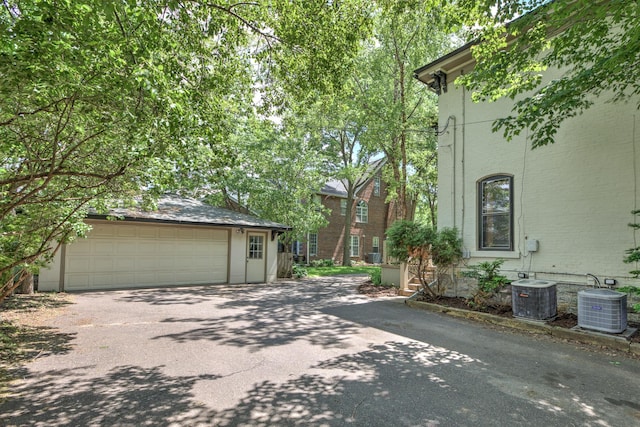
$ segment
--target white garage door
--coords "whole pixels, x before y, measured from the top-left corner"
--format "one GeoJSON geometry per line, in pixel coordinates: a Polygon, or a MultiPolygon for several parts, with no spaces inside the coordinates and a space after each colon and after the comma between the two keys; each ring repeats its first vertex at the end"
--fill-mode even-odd
{"type": "Polygon", "coordinates": [[[168,225],[96,223],[86,239],[81,239],[69,245],[66,250],[65,263],[65,290],[99,289],[191,284],[227,283],[228,253],[228,231],[199,227],[175,226],[168,225]]]}

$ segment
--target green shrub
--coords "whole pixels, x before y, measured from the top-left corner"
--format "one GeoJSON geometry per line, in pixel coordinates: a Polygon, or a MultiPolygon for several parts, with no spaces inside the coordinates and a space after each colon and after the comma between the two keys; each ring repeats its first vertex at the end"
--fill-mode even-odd
{"type": "Polygon", "coordinates": [[[477,283],[477,289],[468,300],[468,304],[481,309],[487,306],[491,298],[508,283],[508,279],[504,276],[499,274],[500,268],[504,262],[503,258],[491,262],[487,261],[469,267],[469,271],[462,271],[462,276],[476,279],[477,283]]]}
{"type": "Polygon", "coordinates": [[[370,276],[371,280],[374,285],[381,285],[382,282],[381,277],[381,268],[377,268],[377,269],[371,272],[370,276]]]}
{"type": "Polygon", "coordinates": [[[386,232],[388,240],[389,254],[398,261],[410,263],[416,266],[419,279],[425,294],[428,298],[437,299],[444,294],[449,283],[453,283],[451,272],[454,265],[460,260],[462,249],[462,241],[458,236],[458,231],[454,228],[445,228],[439,231],[433,230],[429,225],[417,222],[402,220],[394,223],[386,232]],[[436,266],[437,272],[435,284],[431,285],[431,261],[436,266]]]}
{"type": "Polygon", "coordinates": [[[331,267],[335,266],[334,260],[332,259],[318,259],[316,260],[312,260],[309,264],[313,267],[331,267]]]}
{"type": "MultiPolygon", "coordinates": [[[[623,260],[624,263],[634,264],[637,267],[640,260],[640,247],[635,247],[629,249],[625,251],[626,256],[623,260]]],[[[631,223],[627,225],[633,229],[635,234],[635,230],[640,230],[640,223],[631,223]]],[[[640,278],[640,270],[636,269],[629,272],[636,278],[640,278]]],[[[640,215],[640,210],[635,210],[631,212],[634,216],[640,215]]]]}
{"type": "Polygon", "coordinates": [[[294,264],[292,270],[292,274],[294,278],[302,278],[307,276],[308,272],[305,266],[297,264],[294,264]]]}

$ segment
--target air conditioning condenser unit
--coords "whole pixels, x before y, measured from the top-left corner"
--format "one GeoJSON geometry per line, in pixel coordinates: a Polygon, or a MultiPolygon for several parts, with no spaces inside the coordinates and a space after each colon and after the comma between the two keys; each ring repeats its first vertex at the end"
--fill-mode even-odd
{"type": "Polygon", "coordinates": [[[578,326],[582,328],[589,329],[611,333],[622,333],[627,327],[627,295],[619,292],[608,289],[589,289],[578,292],[578,326]]]}
{"type": "Polygon", "coordinates": [[[557,306],[556,283],[551,281],[531,279],[523,279],[512,282],[512,307],[514,317],[536,320],[544,320],[554,318],[557,314],[557,306]]]}

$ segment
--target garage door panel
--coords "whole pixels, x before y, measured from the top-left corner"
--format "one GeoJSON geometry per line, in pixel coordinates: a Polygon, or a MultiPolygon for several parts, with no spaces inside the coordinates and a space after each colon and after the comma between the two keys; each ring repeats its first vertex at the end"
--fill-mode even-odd
{"type": "Polygon", "coordinates": [[[118,287],[129,287],[135,285],[132,275],[129,273],[116,273],[112,275],[112,281],[113,286],[118,287]]]}
{"type": "Polygon", "coordinates": [[[135,273],[135,284],[142,284],[147,283],[151,284],[153,283],[157,283],[156,276],[156,272],[148,272],[140,271],[135,273]]]}
{"type": "Polygon", "coordinates": [[[77,258],[69,259],[67,269],[74,272],[81,273],[88,273],[91,269],[91,259],[87,257],[79,257],[77,258]]]}
{"type": "Polygon", "coordinates": [[[135,247],[138,254],[144,254],[155,255],[157,254],[158,242],[149,240],[142,241],[138,241],[136,245],[132,245],[132,248],[135,247]]]}
{"type": "Polygon", "coordinates": [[[213,248],[211,252],[213,257],[217,258],[220,257],[224,257],[226,261],[226,259],[228,255],[228,251],[226,247],[222,247],[222,245],[218,245],[213,248]]]}
{"type": "Polygon", "coordinates": [[[118,256],[113,259],[113,271],[133,271],[135,268],[135,260],[130,257],[122,257],[118,256]]]}
{"type": "Polygon", "coordinates": [[[136,271],[155,271],[161,267],[157,262],[157,258],[148,256],[138,256],[137,259],[136,271]]]}
{"type": "Polygon", "coordinates": [[[119,241],[115,242],[115,250],[114,255],[125,256],[130,256],[134,257],[140,253],[140,248],[138,244],[137,244],[135,240],[125,240],[123,241],[119,241]]]}
{"type": "Polygon", "coordinates": [[[90,280],[91,286],[95,288],[100,286],[102,284],[109,286],[114,286],[114,278],[112,272],[108,272],[104,273],[95,273],[91,276],[90,280]]]}
{"type": "Polygon", "coordinates": [[[96,272],[106,272],[110,274],[114,271],[115,265],[114,258],[110,257],[97,256],[92,259],[92,263],[91,271],[96,272]]]}
{"type": "Polygon", "coordinates": [[[97,255],[104,255],[106,256],[114,254],[117,245],[115,242],[107,240],[97,240],[93,242],[93,252],[97,255]]]}
{"type": "Polygon", "coordinates": [[[168,270],[170,271],[175,269],[179,267],[180,264],[178,263],[174,257],[165,255],[157,258],[158,268],[164,270],[168,270]]]}
{"type": "Polygon", "coordinates": [[[67,248],[65,272],[65,288],[69,290],[96,289],[190,284],[223,283],[227,282],[228,258],[228,231],[191,227],[164,226],[141,224],[120,224],[95,224],[87,239],[78,240],[67,248]]]}
{"type": "Polygon", "coordinates": [[[170,241],[164,240],[160,241],[157,241],[155,244],[156,248],[156,252],[160,255],[173,252],[173,249],[181,245],[181,243],[174,240],[170,241]]]}
{"type": "Polygon", "coordinates": [[[176,245],[172,248],[168,248],[165,250],[170,251],[176,256],[181,257],[187,257],[192,256],[194,253],[194,249],[186,244],[182,243],[177,245],[176,245]]]}
{"type": "Polygon", "coordinates": [[[77,289],[91,289],[90,282],[90,276],[86,274],[70,274],[65,277],[65,288],[72,290],[77,289]]]}
{"type": "Polygon", "coordinates": [[[193,257],[191,261],[193,261],[188,265],[192,268],[199,269],[208,269],[208,268],[211,263],[211,259],[207,257],[193,257]]]}

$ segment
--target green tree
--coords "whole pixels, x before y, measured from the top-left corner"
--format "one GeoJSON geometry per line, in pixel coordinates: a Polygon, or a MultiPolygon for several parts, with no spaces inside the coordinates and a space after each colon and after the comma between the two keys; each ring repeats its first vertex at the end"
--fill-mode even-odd
{"type": "Polygon", "coordinates": [[[417,188],[424,189],[423,181],[418,187],[413,187],[409,177],[419,170],[423,179],[432,176],[427,173],[430,164],[435,166],[435,134],[432,128],[437,116],[435,96],[413,79],[412,73],[418,66],[436,58],[450,47],[451,40],[446,33],[446,19],[437,1],[415,0],[404,2],[382,1],[375,21],[374,36],[368,43],[362,56],[355,79],[360,93],[359,100],[368,117],[366,143],[384,153],[387,160],[385,179],[391,191],[391,198],[397,202],[397,218],[412,219],[414,212],[412,200],[416,198],[417,188]]]}
{"type": "Polygon", "coordinates": [[[58,246],[86,232],[83,219],[89,206],[103,210],[111,200],[132,198],[144,191],[151,197],[176,186],[176,177],[184,177],[201,167],[220,170],[233,167],[237,160],[229,137],[235,133],[238,116],[249,110],[257,88],[264,88],[264,109],[295,99],[303,100],[337,88],[353,65],[352,58],[369,29],[370,12],[367,1],[353,0],[325,3],[258,0],[250,3],[151,0],[143,2],[66,1],[4,0],[0,14],[0,140],[0,301],[16,287],[15,275],[34,268],[52,256],[58,246]]]}
{"type": "MultiPolygon", "coordinates": [[[[434,145],[429,148],[423,147],[420,149],[410,151],[408,157],[413,169],[413,173],[408,178],[408,187],[416,205],[415,220],[430,223],[432,228],[436,228],[437,224],[437,150],[434,145]]],[[[430,138],[428,141],[432,142],[430,138]]]]}
{"type": "Polygon", "coordinates": [[[436,299],[442,296],[453,279],[451,277],[453,266],[461,259],[462,241],[456,229],[445,228],[437,231],[427,224],[414,221],[401,220],[395,222],[387,231],[389,254],[399,261],[414,264],[417,269],[418,275],[423,291],[427,298],[436,299]],[[432,264],[436,266],[436,278],[433,282],[429,281],[429,272],[432,264]]]}
{"type": "Polygon", "coordinates": [[[278,124],[271,121],[255,117],[244,121],[241,130],[231,137],[235,158],[234,166],[230,168],[201,170],[202,174],[196,182],[196,190],[213,204],[237,210],[247,209],[258,214],[263,218],[289,225],[293,230],[280,237],[283,243],[289,245],[294,241],[304,239],[309,232],[314,232],[326,224],[325,212],[321,204],[316,201],[314,197],[318,192],[326,175],[326,164],[317,139],[310,138],[302,126],[298,126],[299,120],[285,120],[278,124]]]}
{"type": "Polygon", "coordinates": [[[371,161],[376,152],[366,145],[364,137],[367,131],[367,118],[365,113],[357,102],[354,102],[355,91],[351,81],[347,81],[339,94],[334,94],[322,97],[306,115],[310,134],[319,140],[328,165],[327,176],[343,182],[347,193],[344,221],[342,265],[350,265],[351,249],[351,242],[350,238],[354,212],[355,195],[358,188],[370,179],[373,171],[371,161]]]}
{"type": "Polygon", "coordinates": [[[597,99],[618,102],[636,99],[636,107],[640,107],[637,96],[640,92],[640,72],[637,64],[640,59],[640,10],[637,1],[602,0],[598,1],[578,0],[515,0],[485,1],[457,0],[456,5],[460,16],[468,28],[479,29],[470,33],[471,38],[483,41],[471,48],[477,63],[474,70],[459,80],[473,91],[473,99],[477,101],[486,100],[492,101],[502,97],[518,98],[509,116],[496,120],[493,125],[494,131],[501,131],[508,140],[528,129],[533,149],[553,142],[558,129],[565,120],[578,115],[592,106],[597,99]],[[549,69],[561,69],[563,74],[553,80],[543,79],[543,72],[549,69]]]}

